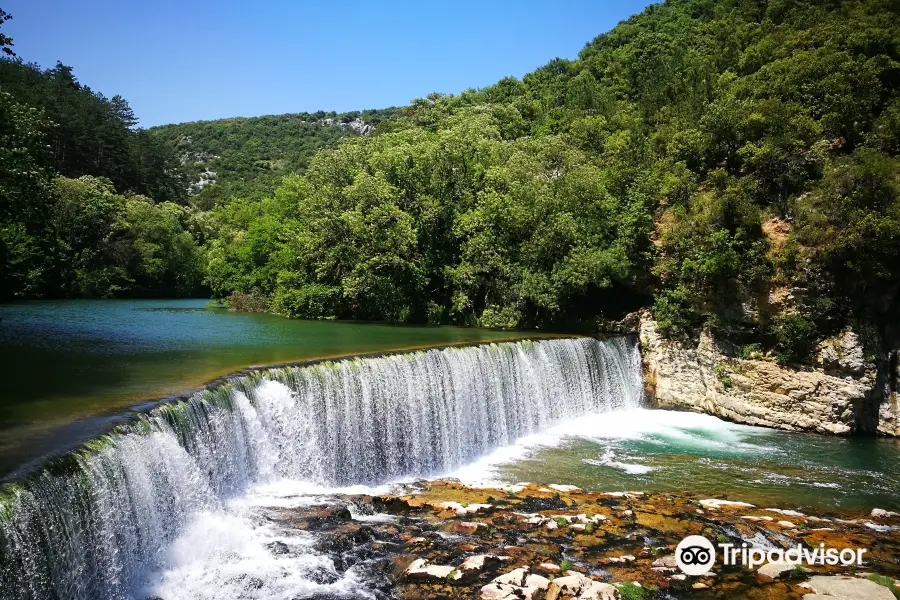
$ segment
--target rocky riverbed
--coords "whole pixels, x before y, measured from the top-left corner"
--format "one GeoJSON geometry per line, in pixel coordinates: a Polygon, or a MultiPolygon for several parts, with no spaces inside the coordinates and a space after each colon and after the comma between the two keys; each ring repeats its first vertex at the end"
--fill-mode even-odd
{"type": "MultiPolygon", "coordinates": [[[[523,484],[494,488],[471,487],[452,480],[409,483],[388,496],[342,495],[305,508],[273,508],[264,510],[264,519],[284,527],[316,533],[318,550],[334,561],[333,577],[352,569],[371,595],[381,598],[425,599],[444,598],[557,600],[563,598],[634,600],[640,598],[802,599],[806,600],[851,599],[893,600],[900,575],[900,514],[875,509],[869,514],[805,514],[788,508],[754,506],[744,502],[680,494],[649,494],[641,492],[586,492],[572,486],[523,484]],[[687,576],[677,567],[674,554],[677,544],[687,535],[702,535],[714,543],[770,549],[804,548],[866,548],[861,566],[763,564],[755,568],[723,565],[721,558],[702,576],[687,576]]],[[[270,548],[273,553],[290,551],[286,546],[270,548]]]]}

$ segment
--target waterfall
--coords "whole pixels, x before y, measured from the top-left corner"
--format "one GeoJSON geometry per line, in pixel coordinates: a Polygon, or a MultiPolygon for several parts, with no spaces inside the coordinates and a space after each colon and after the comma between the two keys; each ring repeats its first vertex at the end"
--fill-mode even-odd
{"type": "Polygon", "coordinates": [[[5,490],[0,497],[0,599],[131,599],[142,589],[147,573],[164,568],[166,551],[196,514],[216,511],[255,484],[286,479],[332,486],[389,482],[403,477],[445,474],[492,450],[579,415],[637,406],[642,398],[640,359],[635,340],[623,338],[601,341],[586,338],[505,343],[427,351],[264,370],[241,376],[185,401],[164,405],[80,449],[65,461],[5,490]]]}

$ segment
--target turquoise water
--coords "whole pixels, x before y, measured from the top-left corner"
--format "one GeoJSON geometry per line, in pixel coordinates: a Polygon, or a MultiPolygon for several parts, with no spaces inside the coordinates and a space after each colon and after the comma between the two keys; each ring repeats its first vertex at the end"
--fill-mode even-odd
{"type": "Polygon", "coordinates": [[[511,483],[525,481],[574,484],[590,490],[617,491],[621,490],[686,492],[752,502],[757,505],[817,511],[835,510],[865,513],[876,507],[900,511],[900,441],[891,439],[851,438],[788,432],[729,423],[708,415],[656,410],[636,410],[591,416],[557,427],[543,435],[521,441],[511,453],[488,468],[489,476],[511,483]]]}
{"type": "Polygon", "coordinates": [[[47,455],[68,449],[98,434],[122,418],[122,411],[165,396],[189,393],[216,378],[252,366],[267,365],[352,354],[373,353],[420,347],[519,338],[534,334],[469,328],[400,326],[326,321],[290,320],[267,314],[232,313],[225,310],[206,308],[207,300],[66,300],[0,305],[0,476],[34,464],[47,455]]]}

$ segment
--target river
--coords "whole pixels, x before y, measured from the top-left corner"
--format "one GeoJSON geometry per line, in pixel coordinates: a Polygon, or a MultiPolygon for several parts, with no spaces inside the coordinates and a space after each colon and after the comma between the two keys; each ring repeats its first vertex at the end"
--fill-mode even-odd
{"type": "Polygon", "coordinates": [[[522,338],[535,333],[452,327],[404,326],[326,321],[291,320],[268,314],[231,312],[207,307],[207,300],[71,300],[27,302],[0,306],[0,478],[14,476],[37,466],[45,457],[65,451],[101,433],[135,410],[144,410],[152,400],[189,393],[219,377],[256,365],[271,365],[352,354],[375,353],[422,347],[522,338]]]}
{"type": "MultiPolygon", "coordinates": [[[[332,490],[361,490],[436,476],[451,476],[476,485],[523,481],[577,485],[597,491],[682,491],[792,509],[808,507],[859,514],[875,508],[900,509],[900,450],[894,441],[790,433],[728,423],[711,416],[649,409],[643,390],[640,353],[635,338],[522,340],[256,370],[217,384],[182,401],[133,406],[142,399],[195,387],[221,374],[260,362],[281,363],[351,353],[375,353],[429,345],[441,346],[528,335],[498,331],[289,321],[265,315],[236,315],[204,308],[201,301],[161,302],[27,303],[3,307],[5,432],[20,432],[45,422],[43,431],[59,432],[56,422],[69,423],[84,438],[94,420],[108,428],[128,406],[132,416],[114,430],[0,493],[0,599],[82,598],[187,600],[378,597],[368,586],[384,577],[380,571],[363,576],[358,568],[340,568],[318,549],[316,533],[275,527],[264,511],[318,502],[332,490]]],[[[34,451],[22,433],[8,437],[19,450],[3,459],[10,465],[34,451]]],[[[51,447],[63,448],[60,434],[50,433],[51,447]]]]}

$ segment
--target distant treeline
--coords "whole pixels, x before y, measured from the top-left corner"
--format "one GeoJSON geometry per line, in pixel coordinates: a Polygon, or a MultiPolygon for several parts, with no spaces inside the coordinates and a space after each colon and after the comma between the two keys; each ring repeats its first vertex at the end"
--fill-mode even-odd
{"type": "Polygon", "coordinates": [[[357,134],[352,128],[340,126],[358,118],[373,127],[385,118],[398,114],[402,109],[391,108],[338,114],[334,112],[301,113],[247,118],[234,118],[160,126],[150,130],[151,135],[175,153],[184,172],[195,186],[191,199],[192,205],[207,210],[232,198],[270,196],[285,175],[304,170],[315,153],[321,149],[336,146],[340,140],[357,134]],[[205,180],[215,183],[195,185],[205,180]]]}

